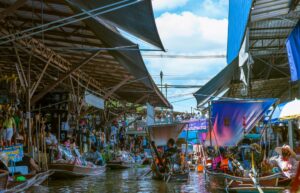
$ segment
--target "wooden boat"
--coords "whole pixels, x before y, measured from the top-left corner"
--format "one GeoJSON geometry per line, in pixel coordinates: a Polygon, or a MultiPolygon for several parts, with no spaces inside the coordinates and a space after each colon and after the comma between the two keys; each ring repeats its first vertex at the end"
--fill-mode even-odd
{"type": "Polygon", "coordinates": [[[52,163],[47,167],[53,171],[54,171],[53,177],[57,178],[64,177],[79,177],[92,176],[96,176],[102,174],[104,171],[105,173],[105,166],[99,166],[91,167],[81,166],[73,164],[61,163],[52,163]]]}
{"type": "Polygon", "coordinates": [[[240,177],[229,174],[228,174],[221,172],[216,172],[206,169],[205,172],[205,177],[210,189],[213,191],[224,192],[234,192],[232,193],[239,192],[239,193],[246,192],[258,192],[258,186],[265,192],[280,192],[284,190],[285,186],[280,183],[289,181],[288,179],[284,178],[282,178],[282,175],[278,173],[266,176],[263,176],[256,179],[257,183],[258,184],[254,184],[253,180],[249,177],[240,177]]]}
{"type": "Polygon", "coordinates": [[[123,161],[116,161],[115,160],[107,162],[106,167],[110,168],[111,169],[115,169],[113,170],[118,169],[127,169],[133,167],[133,163],[127,163],[123,161]]]}
{"type": "MultiPolygon", "coordinates": [[[[0,192],[11,193],[23,192],[24,190],[28,189],[33,186],[42,184],[46,179],[54,173],[53,171],[49,170],[48,171],[39,173],[34,175],[21,175],[23,176],[27,179],[26,180],[22,182],[7,182],[7,186],[6,189],[0,190],[0,192]]],[[[1,176],[1,188],[3,188],[3,186],[2,182],[6,181],[5,180],[3,176],[1,176]]],[[[19,176],[17,175],[16,175],[15,178],[19,176]]],[[[7,172],[7,176],[8,178],[8,174],[7,172]]]]}
{"type": "Polygon", "coordinates": [[[180,172],[176,173],[175,172],[163,173],[159,171],[157,169],[153,171],[152,172],[152,179],[157,180],[163,180],[167,182],[184,182],[188,181],[189,177],[189,172],[187,171],[180,172]]]}

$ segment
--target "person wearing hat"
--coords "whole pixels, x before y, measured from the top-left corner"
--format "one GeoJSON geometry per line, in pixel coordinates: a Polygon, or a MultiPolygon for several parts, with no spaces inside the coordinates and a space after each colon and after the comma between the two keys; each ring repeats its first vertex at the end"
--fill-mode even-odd
{"type": "Polygon", "coordinates": [[[282,172],[285,176],[289,178],[293,178],[296,174],[297,168],[299,163],[296,159],[296,155],[294,151],[288,145],[284,145],[281,147],[276,147],[275,150],[279,155],[278,157],[272,157],[269,162],[272,166],[277,166],[282,172]]]}

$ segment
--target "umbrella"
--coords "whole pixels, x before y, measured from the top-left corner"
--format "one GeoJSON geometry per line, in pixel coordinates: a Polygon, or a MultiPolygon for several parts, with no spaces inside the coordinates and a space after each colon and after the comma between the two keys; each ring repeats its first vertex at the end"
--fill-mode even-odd
{"type": "Polygon", "coordinates": [[[294,100],[289,102],[283,107],[281,112],[279,116],[280,119],[295,119],[300,118],[300,100],[296,99],[294,100]]]}

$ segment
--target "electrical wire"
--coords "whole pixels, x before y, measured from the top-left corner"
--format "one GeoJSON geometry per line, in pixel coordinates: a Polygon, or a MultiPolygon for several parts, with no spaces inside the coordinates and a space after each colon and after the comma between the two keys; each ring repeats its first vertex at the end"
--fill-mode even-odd
{"type": "Polygon", "coordinates": [[[169,54],[143,54],[142,56],[146,58],[157,58],[174,59],[207,59],[222,58],[226,58],[226,56],[225,54],[217,55],[185,55],[169,54]]]}

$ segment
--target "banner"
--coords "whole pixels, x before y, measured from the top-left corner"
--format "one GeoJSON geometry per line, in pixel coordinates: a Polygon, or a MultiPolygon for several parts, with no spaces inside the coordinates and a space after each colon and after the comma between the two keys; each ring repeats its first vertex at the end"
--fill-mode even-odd
{"type": "Polygon", "coordinates": [[[208,120],[203,118],[203,119],[194,120],[186,121],[182,121],[187,124],[186,125],[184,129],[184,131],[188,131],[186,130],[193,131],[198,131],[207,132],[208,128],[208,120]]]}
{"type": "Polygon", "coordinates": [[[155,117],[155,114],[154,107],[148,103],[147,104],[147,125],[154,125],[155,121],[154,122],[155,118],[154,115],[155,117]]]}
{"type": "Polygon", "coordinates": [[[5,148],[2,150],[0,150],[0,153],[5,153],[7,155],[8,159],[8,160],[16,162],[21,161],[22,161],[22,159],[24,155],[23,149],[23,145],[16,145],[14,146],[5,148]]]}
{"type": "Polygon", "coordinates": [[[92,94],[89,92],[85,91],[85,102],[90,105],[100,109],[104,109],[104,99],[101,98],[92,94]]]}
{"type": "Polygon", "coordinates": [[[213,146],[236,146],[243,137],[244,135],[248,133],[263,116],[266,111],[276,102],[276,99],[263,99],[261,100],[244,100],[222,101],[213,101],[211,109],[212,113],[211,117],[212,125],[213,126],[212,131],[208,133],[205,144],[209,146],[211,142],[213,146]]]}
{"type": "Polygon", "coordinates": [[[289,65],[290,67],[291,81],[296,81],[300,79],[300,22],[298,22],[298,23],[289,36],[286,42],[286,46],[287,50],[289,65]]]}

